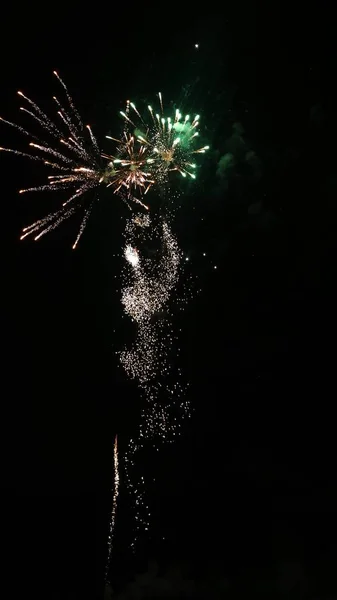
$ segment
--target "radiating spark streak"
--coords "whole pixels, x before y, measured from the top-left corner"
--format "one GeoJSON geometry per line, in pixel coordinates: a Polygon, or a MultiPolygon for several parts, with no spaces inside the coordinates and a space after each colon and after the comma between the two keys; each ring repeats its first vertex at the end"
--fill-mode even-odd
{"type": "Polygon", "coordinates": [[[57,190],[57,188],[55,187],[50,187],[50,184],[46,184],[46,185],[37,186],[29,188],[19,190],[20,195],[21,194],[29,192],[46,191],[57,190]]]}
{"type": "Polygon", "coordinates": [[[38,220],[31,224],[23,228],[24,237],[32,232],[34,228],[39,228],[49,222],[56,218],[65,212],[63,208],[62,208],[57,211],[53,213],[51,213],[43,218],[38,220]],[[29,233],[24,233],[27,232],[29,233]]]}
{"type": "MultiPolygon", "coordinates": [[[[42,111],[38,105],[20,91],[16,92],[27,101],[34,109],[40,116],[42,121],[44,122],[44,126],[48,126],[57,130],[57,128],[52,122],[46,114],[42,111]]],[[[30,114],[36,118],[36,115],[33,113],[30,114]]],[[[27,109],[23,109],[21,110],[25,110],[27,109]]]]}
{"type": "Polygon", "coordinates": [[[138,204],[144,208],[144,209],[149,210],[149,206],[145,204],[140,200],[134,196],[127,195],[129,196],[127,197],[135,203],[138,204]]]}
{"type": "Polygon", "coordinates": [[[57,179],[50,181],[50,185],[58,186],[61,184],[72,182],[76,181],[74,180],[76,179],[72,176],[68,177],[62,176],[61,175],[62,179],[57,179]]]}
{"type": "Polygon", "coordinates": [[[66,93],[67,98],[70,106],[77,120],[79,125],[82,130],[84,129],[82,121],[80,116],[74,104],[71,96],[66,85],[61,78],[57,72],[58,71],[53,71],[53,73],[57,78],[63,87],[66,93]]]}
{"type": "Polygon", "coordinates": [[[68,140],[78,148],[78,150],[82,151],[82,146],[75,138],[75,140],[69,137],[68,140]]]}
{"type": "Polygon", "coordinates": [[[76,207],[66,210],[62,208],[53,213],[51,213],[42,219],[36,221],[22,230],[23,232],[19,240],[21,240],[35,232],[40,231],[40,234],[35,237],[34,240],[38,240],[41,236],[58,226],[61,222],[73,215],[76,211],[76,207]],[[49,223],[51,224],[46,228],[44,226],[49,223]]]}
{"type": "Polygon", "coordinates": [[[134,126],[136,126],[134,122],[127,116],[127,114],[122,111],[120,111],[121,116],[128,122],[134,126]]]}
{"type": "Polygon", "coordinates": [[[52,128],[48,123],[41,119],[34,113],[30,111],[23,107],[20,107],[20,110],[30,115],[34,120],[38,122],[41,127],[49,132],[53,137],[57,139],[61,132],[59,130],[53,123],[52,126],[53,124],[52,128]]]}
{"type": "Polygon", "coordinates": [[[67,126],[72,136],[73,135],[76,139],[78,135],[78,133],[76,127],[72,122],[71,117],[66,110],[55,96],[53,98],[57,104],[60,110],[59,109],[58,113],[61,117],[67,126]]]}
{"type": "Polygon", "coordinates": [[[15,154],[16,155],[25,157],[35,161],[44,162],[45,164],[45,160],[42,157],[36,156],[26,153],[12,149],[0,147],[0,151],[2,151],[15,154]]]}
{"type": "Polygon", "coordinates": [[[78,190],[77,190],[75,194],[71,196],[68,200],[63,203],[63,207],[67,205],[75,199],[78,198],[84,194],[88,189],[88,185],[86,184],[85,184],[78,190]]]}
{"type": "Polygon", "coordinates": [[[70,133],[75,137],[76,135],[74,129],[69,122],[69,118],[68,118],[66,113],[64,110],[60,110],[59,109],[58,114],[61,118],[65,124],[68,128],[70,133]]]}
{"type": "Polygon", "coordinates": [[[93,145],[98,155],[100,152],[100,150],[96,139],[91,129],[90,125],[88,125],[86,126],[90,134],[90,137],[93,145]]]}
{"type": "Polygon", "coordinates": [[[72,164],[73,161],[62,154],[47,146],[42,146],[38,144],[31,142],[29,145],[43,152],[45,152],[62,160],[68,164],[72,164]]]}
{"type": "Polygon", "coordinates": [[[130,104],[131,108],[135,111],[139,118],[142,119],[141,115],[137,109],[134,103],[130,102],[130,104]]]}
{"type": "MultiPolygon", "coordinates": [[[[134,104],[135,103],[130,102],[130,104],[129,104],[135,112],[141,121],[141,122],[146,128],[146,124],[142,117],[142,116],[134,104]]],[[[130,121],[131,123],[133,122],[131,121],[130,121]]]]}
{"type": "Polygon", "coordinates": [[[73,250],[75,250],[82,235],[87,224],[87,222],[90,216],[94,202],[94,200],[93,200],[90,205],[89,207],[86,211],[81,224],[77,237],[72,247],[73,250]]]}
{"type": "Polygon", "coordinates": [[[29,231],[25,233],[20,236],[20,240],[22,240],[26,238],[26,237],[30,235],[34,232],[39,230],[40,228],[40,226],[35,226],[37,227],[32,227],[29,231]]]}
{"type": "Polygon", "coordinates": [[[41,231],[34,239],[36,241],[42,237],[44,235],[59,226],[59,224],[74,214],[76,210],[76,208],[75,207],[65,212],[53,223],[46,228],[41,231]]]}
{"type": "Polygon", "coordinates": [[[68,171],[68,168],[60,165],[59,164],[50,162],[45,160],[44,163],[46,165],[50,166],[52,168],[59,169],[57,170],[64,171],[68,171]]]}
{"type": "Polygon", "coordinates": [[[38,140],[38,138],[37,137],[33,135],[22,127],[14,123],[4,119],[1,117],[0,116],[0,121],[1,121],[12,127],[16,129],[22,133],[22,134],[34,139],[38,140]]]}
{"type": "Polygon", "coordinates": [[[73,152],[74,152],[81,158],[83,158],[83,150],[80,148],[76,146],[74,146],[62,138],[60,139],[60,143],[64,144],[65,146],[73,152]]]}
{"type": "Polygon", "coordinates": [[[75,173],[76,171],[84,173],[89,173],[96,174],[96,171],[93,169],[88,168],[84,167],[80,167],[76,169],[74,169],[75,173]]]}
{"type": "Polygon", "coordinates": [[[121,143],[120,140],[111,136],[106,135],[105,137],[108,139],[110,139],[114,141],[119,143],[119,144],[121,143]]]}
{"type": "Polygon", "coordinates": [[[160,103],[161,109],[162,114],[163,112],[163,106],[162,95],[160,91],[158,94],[158,95],[160,103]]]}
{"type": "MultiPolygon", "coordinates": [[[[70,118],[66,111],[62,108],[62,110],[58,110],[58,114],[66,125],[71,135],[75,139],[77,147],[83,154],[85,151],[83,147],[82,141],[79,137],[79,135],[70,118]]],[[[73,142],[73,138],[69,138],[72,142],[73,142]]]]}

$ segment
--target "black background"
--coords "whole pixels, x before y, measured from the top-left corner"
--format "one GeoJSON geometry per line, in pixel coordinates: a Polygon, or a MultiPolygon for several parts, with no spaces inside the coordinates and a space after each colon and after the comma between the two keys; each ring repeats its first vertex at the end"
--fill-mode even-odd
{"type": "MultiPolygon", "coordinates": [[[[249,568],[258,569],[280,560],[296,560],[307,566],[333,560],[335,543],[336,458],[334,434],[335,360],[336,159],[335,70],[334,29],[328,3],[314,3],[302,11],[285,5],[241,2],[233,6],[190,8],[157,5],[117,8],[113,6],[71,7],[6,7],[2,17],[1,54],[1,116],[19,122],[17,88],[48,109],[56,86],[51,72],[56,68],[66,81],[85,122],[89,122],[100,139],[120,126],[117,114],[127,97],[146,99],[161,89],[167,98],[176,98],[184,85],[191,85],[194,111],[200,112],[211,148],[195,191],[189,188],[177,225],[181,245],[202,291],[190,301],[182,320],[181,344],[184,373],[191,382],[190,395],[195,411],[176,447],[163,454],[161,476],[153,502],[162,508],[155,522],[154,538],[167,537],[166,546],[153,545],[149,553],[169,564],[173,560],[220,561],[226,574],[249,568]],[[243,124],[245,142],[258,156],[262,174],[254,179],[241,163],[229,177],[228,189],[216,174],[218,160],[227,150],[234,122],[243,124]]],[[[125,323],[121,318],[119,274],[124,208],[107,194],[96,210],[76,252],[70,251],[77,227],[73,220],[39,242],[18,242],[21,228],[54,206],[49,196],[18,196],[17,189],[41,181],[42,172],[35,165],[1,153],[2,281],[2,460],[1,471],[3,539],[10,583],[23,585],[24,591],[85,589],[90,597],[101,595],[112,482],[112,444],[116,431],[125,440],[138,415],[138,395],[118,368],[114,351],[123,339],[125,323]]],[[[26,141],[1,124],[1,146],[24,148],[26,141]]]]}

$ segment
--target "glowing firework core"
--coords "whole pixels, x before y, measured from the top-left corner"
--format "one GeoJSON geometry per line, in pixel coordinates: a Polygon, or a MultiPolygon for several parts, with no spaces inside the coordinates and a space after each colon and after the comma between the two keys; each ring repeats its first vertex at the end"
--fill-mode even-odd
{"type": "Polygon", "coordinates": [[[134,267],[138,265],[139,263],[139,257],[138,253],[136,249],[129,245],[127,245],[125,249],[125,257],[128,262],[134,267]]]}

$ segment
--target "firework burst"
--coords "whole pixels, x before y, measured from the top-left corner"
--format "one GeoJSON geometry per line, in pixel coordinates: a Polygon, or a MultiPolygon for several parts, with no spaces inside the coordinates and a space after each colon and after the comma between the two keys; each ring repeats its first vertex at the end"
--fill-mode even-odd
{"type": "Polygon", "coordinates": [[[41,134],[37,137],[20,126],[2,119],[6,123],[15,128],[32,140],[29,145],[31,150],[34,154],[21,152],[7,148],[1,148],[1,150],[24,156],[32,160],[41,162],[56,173],[48,176],[48,181],[42,185],[20,190],[21,195],[28,192],[68,190],[72,192],[59,210],[31,224],[23,230],[21,239],[33,234],[35,241],[56,227],[80,209],[84,212],[78,234],[73,247],[75,248],[84,230],[94,202],[99,197],[88,196],[87,192],[97,189],[100,184],[108,181],[107,173],[103,170],[100,150],[95,137],[89,125],[84,126],[66,86],[56,71],[53,72],[65,94],[65,106],[55,95],[53,99],[57,108],[58,122],[57,124],[33,101],[21,92],[17,92],[26,104],[20,109],[40,126],[41,134]]]}
{"type": "Polygon", "coordinates": [[[109,136],[105,136],[118,144],[116,156],[102,153],[102,157],[108,160],[108,170],[107,174],[109,181],[108,186],[114,186],[114,193],[118,193],[122,190],[126,190],[126,197],[148,209],[148,206],[143,203],[135,194],[142,197],[147,194],[152,185],[156,183],[148,169],[149,164],[153,162],[148,156],[148,152],[146,146],[139,144],[135,138],[126,132],[124,132],[122,141],[116,139],[109,136]]]}
{"type": "Polygon", "coordinates": [[[197,166],[193,159],[195,154],[205,153],[209,146],[195,147],[199,134],[198,128],[200,116],[196,115],[192,120],[188,114],[184,118],[178,108],[172,117],[165,117],[162,96],[160,92],[158,96],[160,109],[156,114],[149,105],[147,117],[141,115],[133,102],[127,102],[126,111],[120,113],[125,121],[125,127],[128,132],[132,126],[134,135],[138,141],[147,151],[154,178],[161,183],[166,182],[170,171],[177,171],[184,177],[188,176],[195,180],[197,166]]]}
{"type": "Polygon", "coordinates": [[[58,123],[54,122],[36,103],[21,92],[17,92],[26,104],[20,109],[41,129],[39,136],[31,134],[28,130],[21,126],[1,118],[0,120],[30,138],[30,152],[23,152],[9,148],[0,148],[0,150],[20,156],[42,163],[54,172],[45,184],[20,190],[20,194],[42,191],[71,191],[70,195],[58,210],[34,222],[23,230],[21,240],[33,234],[35,241],[55,228],[78,211],[82,211],[82,220],[73,248],[76,247],[85,228],[93,206],[98,200],[98,190],[99,186],[112,187],[113,191],[127,201],[131,200],[147,208],[134,194],[143,195],[154,182],[145,168],[146,147],[136,147],[132,138],[125,136],[123,142],[116,140],[119,144],[116,157],[102,154],[97,141],[89,125],[84,125],[65,84],[55,70],[54,74],[62,88],[65,96],[64,106],[56,96],[52,97],[57,107],[58,123]],[[104,162],[105,157],[109,159],[108,165],[104,162]],[[94,190],[94,194],[87,193],[94,190]]]}

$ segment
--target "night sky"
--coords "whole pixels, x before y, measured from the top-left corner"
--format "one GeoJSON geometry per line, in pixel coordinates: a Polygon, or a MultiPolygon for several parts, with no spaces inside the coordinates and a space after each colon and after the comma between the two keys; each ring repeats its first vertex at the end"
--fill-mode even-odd
{"type": "MultiPolygon", "coordinates": [[[[114,580],[122,587],[134,572],[144,569],[149,558],[155,558],[164,570],[173,564],[188,564],[191,574],[215,565],[230,582],[269,580],[280,564],[299,565],[305,574],[295,595],[337,593],[333,566],[336,553],[335,343],[337,195],[335,82],[336,60],[334,24],[328,2],[315,2],[301,11],[280,3],[239,2],[234,5],[192,7],[152,4],[147,10],[99,6],[62,9],[49,5],[43,10],[13,7],[2,12],[0,115],[11,121],[20,122],[18,88],[52,114],[55,85],[52,72],[56,68],[65,80],[83,118],[101,141],[120,127],[118,115],[128,97],[145,102],[160,90],[169,102],[188,94],[192,111],[201,113],[204,139],[211,147],[196,182],[187,184],[174,228],[187,261],[184,276],[190,283],[191,298],[183,313],[173,316],[179,337],[184,378],[189,381],[193,413],[175,446],[163,449],[158,462],[147,465],[157,474],[157,485],[148,492],[154,516],[150,542],[145,540],[141,555],[130,561],[126,547],[131,528],[125,509],[117,525],[114,580]]],[[[121,313],[119,276],[125,206],[106,191],[92,216],[76,252],[71,250],[79,219],[74,218],[37,243],[18,240],[22,227],[56,207],[50,194],[18,196],[18,189],[44,181],[44,169],[11,155],[0,154],[2,217],[2,365],[1,468],[2,537],[9,581],[24,593],[48,593],[43,597],[79,597],[82,587],[90,598],[101,597],[111,499],[113,439],[118,432],[122,446],[136,426],[140,407],[139,392],[120,369],[115,353],[130,337],[130,327],[121,313]]],[[[1,123],[0,145],[23,149],[27,141],[1,123]]]]}

